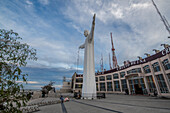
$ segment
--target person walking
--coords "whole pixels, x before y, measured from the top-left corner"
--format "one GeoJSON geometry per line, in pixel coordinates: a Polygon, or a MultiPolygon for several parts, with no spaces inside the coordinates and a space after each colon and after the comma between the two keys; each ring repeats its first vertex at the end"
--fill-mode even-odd
{"type": "Polygon", "coordinates": [[[62,95],[60,97],[61,103],[63,103],[64,99],[62,95]]]}

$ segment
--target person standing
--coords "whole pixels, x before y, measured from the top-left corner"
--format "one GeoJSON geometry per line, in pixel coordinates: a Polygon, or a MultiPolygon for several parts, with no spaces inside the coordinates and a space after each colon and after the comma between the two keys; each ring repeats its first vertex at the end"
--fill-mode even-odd
{"type": "Polygon", "coordinates": [[[64,101],[64,99],[62,95],[60,97],[61,103],[65,102],[64,101]]]}

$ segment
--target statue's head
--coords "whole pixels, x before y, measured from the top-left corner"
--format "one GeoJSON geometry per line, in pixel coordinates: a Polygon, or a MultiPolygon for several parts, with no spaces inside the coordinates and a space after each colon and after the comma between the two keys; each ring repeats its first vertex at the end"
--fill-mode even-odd
{"type": "Polygon", "coordinates": [[[89,33],[89,31],[88,30],[84,30],[84,36],[87,37],[89,33]]]}

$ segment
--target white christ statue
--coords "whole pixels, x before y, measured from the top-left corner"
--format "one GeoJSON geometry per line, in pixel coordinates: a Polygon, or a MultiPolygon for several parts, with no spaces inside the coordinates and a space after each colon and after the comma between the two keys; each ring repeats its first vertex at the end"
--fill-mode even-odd
{"type": "Polygon", "coordinates": [[[93,20],[90,34],[88,30],[86,30],[84,31],[84,35],[86,38],[85,43],[80,46],[79,49],[84,49],[85,47],[84,58],[84,66],[83,79],[82,96],[83,99],[95,99],[96,97],[96,88],[95,75],[95,71],[94,54],[94,36],[95,20],[95,15],[94,13],[93,20]]]}

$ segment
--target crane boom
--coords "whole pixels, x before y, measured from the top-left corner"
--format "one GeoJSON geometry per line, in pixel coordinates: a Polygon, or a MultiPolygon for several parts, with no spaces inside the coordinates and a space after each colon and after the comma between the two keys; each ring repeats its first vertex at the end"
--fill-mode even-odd
{"type": "Polygon", "coordinates": [[[163,17],[156,5],[154,1],[155,0],[152,0],[152,2],[154,6],[156,9],[156,10],[160,17],[162,21],[165,26],[165,27],[169,33],[170,35],[170,27],[168,22],[165,17],[164,15],[163,17]]]}
{"type": "Polygon", "coordinates": [[[110,56],[110,52],[109,54],[109,63],[110,69],[112,69],[110,56]]]}
{"type": "Polygon", "coordinates": [[[115,53],[115,49],[113,44],[112,33],[110,33],[111,37],[112,50],[111,48],[112,52],[112,56],[113,64],[113,70],[115,67],[116,69],[118,65],[117,64],[117,59],[115,53]]]}
{"type": "Polygon", "coordinates": [[[102,73],[104,71],[103,62],[103,55],[101,53],[101,61],[100,65],[101,71],[102,73]]]}

